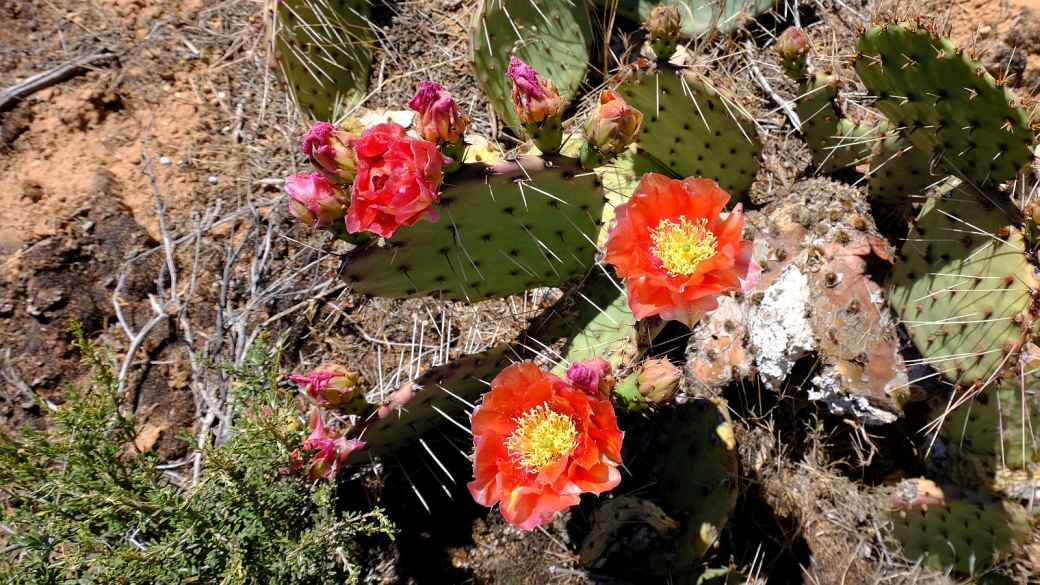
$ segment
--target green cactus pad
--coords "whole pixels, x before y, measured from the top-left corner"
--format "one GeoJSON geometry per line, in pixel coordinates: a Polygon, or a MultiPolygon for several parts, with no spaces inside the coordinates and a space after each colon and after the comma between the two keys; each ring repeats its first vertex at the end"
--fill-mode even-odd
{"type": "Polygon", "coordinates": [[[868,195],[872,201],[888,205],[895,205],[920,201],[930,186],[942,180],[946,173],[934,174],[931,165],[931,154],[908,143],[906,139],[894,131],[887,131],[888,126],[886,122],[878,131],[881,141],[870,162],[868,185],[868,195]]]}
{"type": "Polygon", "coordinates": [[[680,521],[682,527],[676,537],[651,552],[648,559],[650,571],[656,574],[679,574],[690,568],[715,542],[734,507],[739,492],[738,459],[732,424],[725,404],[717,400],[696,399],[677,407],[680,411],[677,420],[669,433],[665,467],[658,480],[660,501],[664,509],[674,518],[680,521]]]}
{"type": "Polygon", "coordinates": [[[1030,532],[1029,513],[1022,506],[994,494],[945,485],[940,486],[926,479],[905,480],[891,497],[893,509],[887,512],[894,548],[909,562],[921,561],[924,566],[938,570],[953,570],[966,574],[976,574],[986,569],[1008,554],[1014,543],[1023,544],[1030,532]]]}
{"type": "Polygon", "coordinates": [[[351,284],[354,293],[393,298],[437,296],[451,300],[472,302],[507,296],[537,287],[557,286],[574,275],[584,274],[593,266],[600,218],[606,198],[597,174],[581,169],[574,160],[561,157],[524,157],[494,165],[468,164],[447,177],[436,208],[440,215],[438,223],[424,221],[399,229],[381,247],[375,243],[352,253],[345,261],[340,276],[351,284]]]}
{"type": "Polygon", "coordinates": [[[712,179],[734,197],[731,203],[746,200],[758,169],[762,146],[754,123],[726,91],[712,87],[706,78],[693,72],[662,65],[642,70],[630,70],[617,89],[630,105],[644,114],[639,142],[643,153],[653,158],[679,177],[702,177],[712,179]]]}
{"type": "Polygon", "coordinates": [[[1040,286],[1025,255],[1026,245],[1021,233],[1014,226],[1020,223],[1022,216],[1012,204],[1000,202],[1000,194],[983,195],[959,188],[926,202],[905,243],[886,288],[890,305],[897,311],[924,360],[949,380],[964,387],[985,384],[1015,363],[1009,354],[1017,354],[1023,342],[1031,337],[1034,318],[1031,292],[1040,286]]]}
{"type": "MultiPolygon", "coordinates": [[[[1003,381],[999,386],[993,385],[946,415],[943,427],[948,436],[951,448],[983,457],[990,462],[990,473],[1005,469],[1027,469],[1033,462],[1040,461],[1040,381],[1035,372],[1026,374],[1024,378],[1017,375],[1003,381]]],[[[939,416],[944,412],[938,411],[933,416],[939,416]]]]}
{"type": "Polygon", "coordinates": [[[801,130],[805,137],[811,153],[814,167],[817,172],[832,173],[865,162],[873,153],[877,145],[871,127],[846,119],[834,101],[838,91],[837,80],[826,74],[816,74],[800,81],[796,109],[802,123],[801,130]]]}
{"type": "Polygon", "coordinates": [[[949,173],[981,188],[1013,179],[1032,163],[1036,137],[1030,126],[1030,117],[1011,92],[996,81],[979,61],[955,46],[949,38],[937,34],[934,27],[916,20],[872,26],[859,36],[853,61],[857,73],[869,91],[876,96],[876,107],[918,148],[943,165],[949,173]]]}
{"type": "Polygon", "coordinates": [[[345,465],[362,463],[387,454],[408,444],[463,411],[467,404],[473,405],[488,388],[490,382],[503,369],[520,358],[517,347],[510,343],[502,343],[484,352],[471,354],[429,370],[420,377],[403,385],[388,396],[368,418],[351,430],[350,435],[366,442],[366,448],[350,453],[345,465]]]}
{"type": "Polygon", "coordinates": [[[470,44],[474,72],[479,86],[499,116],[516,132],[520,133],[521,125],[513,109],[511,98],[511,82],[506,76],[506,69],[512,56],[518,57],[553,82],[565,103],[569,103],[575,96],[589,66],[591,44],[593,37],[589,14],[584,3],[570,0],[484,0],[481,10],[475,11],[471,29],[470,44]]]}
{"type": "Polygon", "coordinates": [[[671,518],[656,504],[638,497],[623,495],[601,501],[593,512],[590,523],[592,529],[582,544],[578,560],[583,564],[590,564],[604,554],[620,530],[635,523],[645,523],[651,526],[661,538],[669,538],[678,530],[679,524],[671,518]]]}
{"type": "Polygon", "coordinates": [[[775,4],[774,0],[737,0],[722,2],[714,0],[622,0],[615,2],[611,0],[596,0],[597,4],[607,9],[612,9],[616,6],[618,14],[636,22],[644,23],[650,11],[659,4],[678,5],[683,18],[683,35],[688,37],[701,36],[711,30],[726,33],[741,27],[747,19],[756,17],[768,11],[775,4]]]}
{"type": "Polygon", "coordinates": [[[320,120],[331,121],[337,113],[360,101],[367,91],[372,59],[371,50],[375,37],[370,18],[371,5],[365,0],[267,0],[265,8],[269,62],[279,68],[298,107],[320,120]]]}
{"type": "Polygon", "coordinates": [[[645,343],[640,343],[638,324],[630,309],[621,283],[597,270],[591,275],[580,291],[575,295],[567,313],[561,314],[548,330],[565,330],[569,336],[564,346],[559,352],[561,364],[552,371],[562,376],[570,363],[598,358],[602,358],[609,362],[614,370],[626,370],[645,350],[651,336],[648,331],[645,343]],[[580,329],[573,328],[575,324],[580,324],[580,329]]]}

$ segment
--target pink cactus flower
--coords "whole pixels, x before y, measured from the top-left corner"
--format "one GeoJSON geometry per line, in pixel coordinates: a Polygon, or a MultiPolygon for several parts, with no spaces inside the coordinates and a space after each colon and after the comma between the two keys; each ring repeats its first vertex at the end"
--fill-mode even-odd
{"type": "Polygon", "coordinates": [[[299,471],[306,465],[308,478],[312,480],[323,479],[331,480],[336,477],[348,455],[355,450],[364,448],[365,442],[355,439],[347,439],[337,431],[327,429],[323,423],[318,408],[312,408],[310,415],[310,425],[312,432],[304,441],[301,449],[295,450],[291,456],[291,469],[294,473],[299,471]],[[309,462],[304,461],[304,453],[312,452],[309,462]]]}
{"type": "Polygon", "coordinates": [[[335,409],[346,414],[359,414],[367,405],[363,391],[358,383],[359,378],[357,373],[338,366],[326,364],[319,366],[306,375],[293,375],[288,378],[299,384],[302,390],[317,402],[317,406],[335,409]]]}
{"type": "Polygon", "coordinates": [[[442,167],[450,161],[441,154],[434,143],[408,136],[403,127],[395,123],[384,123],[365,130],[355,143],[358,160],[358,175],[351,187],[351,204],[346,217],[347,231],[353,233],[368,231],[389,239],[400,226],[410,226],[421,220],[437,221],[440,215],[430,206],[437,201],[443,176],[442,167]]]}
{"type": "Polygon", "coordinates": [[[609,397],[615,381],[610,364],[602,358],[595,358],[581,362],[575,362],[567,369],[566,376],[574,386],[592,396],[601,397],[609,397]]]}

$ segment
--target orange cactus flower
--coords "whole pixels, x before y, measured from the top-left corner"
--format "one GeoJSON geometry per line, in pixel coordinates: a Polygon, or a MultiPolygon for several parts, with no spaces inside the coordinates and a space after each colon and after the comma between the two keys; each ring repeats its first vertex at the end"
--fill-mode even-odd
{"type": "Polygon", "coordinates": [[[615,266],[617,275],[626,281],[629,305],[637,319],[658,315],[664,319],[680,321],[691,327],[706,313],[718,307],[717,296],[737,291],[748,292],[757,282],[760,268],[753,260],[753,243],[740,239],[744,221],[742,206],[738,204],[724,219],[719,217],[730,197],[714,181],[698,178],[675,180],[653,173],[646,173],[630,200],[616,209],[616,217],[607,238],[605,261],[615,266]]]}
{"type": "Polygon", "coordinates": [[[475,445],[474,466],[475,480],[467,485],[476,502],[489,507],[499,502],[502,514],[508,522],[526,530],[551,521],[554,514],[578,503],[581,494],[588,492],[598,494],[613,488],[620,482],[621,445],[623,434],[618,428],[613,407],[607,398],[596,392],[586,393],[566,380],[541,370],[532,362],[526,361],[510,365],[496,377],[471,418],[475,445]]]}

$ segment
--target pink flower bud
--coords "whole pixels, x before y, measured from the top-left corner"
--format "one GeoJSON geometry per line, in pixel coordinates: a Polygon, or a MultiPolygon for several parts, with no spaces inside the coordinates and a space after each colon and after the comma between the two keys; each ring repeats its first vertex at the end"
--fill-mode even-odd
{"type": "Polygon", "coordinates": [[[307,132],[302,143],[302,151],[309,157],[314,168],[332,181],[341,184],[349,184],[355,179],[357,161],[353,146],[354,137],[351,133],[330,123],[322,122],[317,122],[307,132]]]}
{"type": "Polygon", "coordinates": [[[777,52],[782,59],[794,59],[805,55],[808,50],[808,38],[802,30],[793,26],[786,29],[778,38],[776,44],[776,48],[777,52]]]}
{"type": "Polygon", "coordinates": [[[346,439],[342,434],[335,430],[331,431],[324,426],[317,408],[313,408],[310,415],[310,426],[313,432],[303,441],[302,448],[296,450],[290,455],[291,460],[290,469],[294,472],[300,471],[306,462],[308,478],[312,480],[323,478],[331,480],[339,473],[345,460],[350,453],[365,446],[365,442],[355,439],[346,439]],[[304,461],[304,452],[312,452],[309,463],[304,461]]]}
{"type": "Polygon", "coordinates": [[[512,57],[508,66],[506,75],[514,81],[511,95],[516,114],[522,123],[527,124],[540,122],[558,115],[561,111],[563,105],[561,97],[551,81],[538,74],[533,68],[516,57],[512,57]]]}
{"type": "Polygon", "coordinates": [[[637,140],[640,132],[640,125],[643,118],[642,113],[628,105],[618,92],[611,90],[601,91],[599,102],[586,123],[585,127],[588,141],[600,155],[610,158],[624,152],[626,148],[637,140]]]}
{"type": "Polygon", "coordinates": [[[666,359],[648,359],[640,366],[636,382],[640,393],[650,404],[659,404],[670,400],[676,396],[682,371],[666,359]]]}
{"type": "Polygon", "coordinates": [[[471,120],[469,116],[463,114],[450,94],[438,83],[431,81],[423,81],[418,84],[417,94],[408,102],[408,106],[418,114],[414,127],[420,136],[429,142],[452,144],[459,142],[471,120]]]}
{"type": "Polygon", "coordinates": [[[610,392],[614,385],[615,381],[610,364],[602,358],[596,358],[580,362],[573,362],[565,374],[575,387],[593,396],[602,397],[609,396],[610,392]]]}
{"type": "Polygon", "coordinates": [[[305,376],[295,375],[289,376],[290,380],[298,383],[303,391],[315,400],[318,406],[336,409],[346,414],[359,414],[367,405],[363,392],[358,383],[359,378],[357,373],[335,365],[321,365],[305,376]]]}
{"type": "Polygon", "coordinates": [[[290,175],[285,182],[284,191],[290,198],[290,212],[310,227],[319,229],[343,218],[346,213],[346,199],[343,193],[330,181],[322,175],[317,173],[301,174],[290,175]]]}

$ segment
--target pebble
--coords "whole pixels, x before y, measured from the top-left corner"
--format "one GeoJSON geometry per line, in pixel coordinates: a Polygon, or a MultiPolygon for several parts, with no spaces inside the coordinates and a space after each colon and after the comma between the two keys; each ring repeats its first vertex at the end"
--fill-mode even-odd
{"type": "Polygon", "coordinates": [[[169,165],[171,164],[171,160],[169,157],[163,156],[159,158],[159,163],[162,165],[169,165]]]}
{"type": "Polygon", "coordinates": [[[207,180],[208,184],[213,185],[217,184],[218,180],[216,176],[209,176],[207,180]]]}

